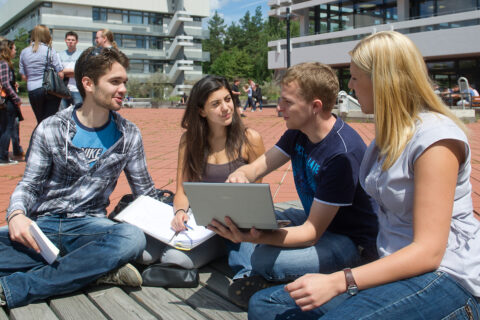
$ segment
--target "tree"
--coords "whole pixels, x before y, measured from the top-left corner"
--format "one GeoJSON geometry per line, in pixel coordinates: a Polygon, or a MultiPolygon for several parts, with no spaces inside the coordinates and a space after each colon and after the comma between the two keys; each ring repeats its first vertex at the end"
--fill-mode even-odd
{"type": "Polygon", "coordinates": [[[209,39],[203,40],[203,50],[210,52],[210,62],[203,62],[203,67],[204,73],[208,73],[211,63],[217,59],[221,54],[224,50],[225,28],[224,19],[220,17],[220,16],[216,10],[215,13],[212,17],[208,22],[208,27],[210,35],[209,39]]]}
{"type": "Polygon", "coordinates": [[[252,78],[253,74],[253,64],[250,56],[243,50],[236,48],[223,52],[211,65],[210,73],[223,76],[231,80],[235,78],[252,78]]]}

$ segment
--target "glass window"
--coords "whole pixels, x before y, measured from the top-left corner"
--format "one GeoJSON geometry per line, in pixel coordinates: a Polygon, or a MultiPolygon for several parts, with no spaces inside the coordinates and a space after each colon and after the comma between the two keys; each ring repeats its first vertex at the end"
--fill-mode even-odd
{"type": "Polygon", "coordinates": [[[106,8],[101,8],[93,7],[92,10],[92,20],[97,21],[107,21],[107,12],[106,8]]]}
{"type": "Polygon", "coordinates": [[[129,71],[135,73],[143,73],[144,71],[144,60],[139,60],[131,59],[130,62],[129,67],[129,71]]]}
{"type": "Polygon", "coordinates": [[[141,24],[143,23],[142,18],[142,13],[138,11],[129,11],[129,22],[132,24],[141,24]]]}
{"type": "Polygon", "coordinates": [[[163,70],[163,63],[160,62],[155,60],[150,60],[149,63],[149,72],[152,73],[159,71],[162,72],[163,70]]]}

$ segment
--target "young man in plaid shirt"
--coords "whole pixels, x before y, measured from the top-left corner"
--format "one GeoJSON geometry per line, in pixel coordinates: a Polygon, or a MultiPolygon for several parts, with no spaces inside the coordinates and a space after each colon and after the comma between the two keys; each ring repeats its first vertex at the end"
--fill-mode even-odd
{"type": "Polygon", "coordinates": [[[137,258],[143,251],[145,244],[144,233],[134,226],[116,223],[106,218],[106,209],[109,204],[109,196],[114,189],[120,174],[124,171],[134,195],[147,195],[156,197],[155,187],[147,170],[142,140],[139,128],[115,112],[120,109],[126,90],[128,58],[117,49],[92,47],[84,51],[75,66],[75,78],[84,103],[76,107],[72,106],[48,118],[39,124],[32,137],[29,156],[23,178],[13,193],[7,213],[8,226],[0,228],[0,302],[11,308],[22,306],[37,300],[74,291],[92,282],[137,286],[141,285],[141,275],[128,262],[137,258]],[[47,264],[39,253],[39,247],[28,230],[33,219],[39,227],[60,250],[60,257],[53,264],[47,264]]]}

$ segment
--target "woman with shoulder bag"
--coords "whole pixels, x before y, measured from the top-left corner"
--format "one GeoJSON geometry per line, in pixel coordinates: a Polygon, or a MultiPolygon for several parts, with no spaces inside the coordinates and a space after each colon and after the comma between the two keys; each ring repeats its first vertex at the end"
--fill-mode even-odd
{"type": "Polygon", "coordinates": [[[43,120],[57,112],[60,104],[61,98],[48,94],[43,87],[43,79],[44,73],[48,60],[57,72],[61,79],[63,76],[63,67],[55,50],[51,46],[52,39],[48,28],[43,25],[37,25],[33,30],[31,36],[31,45],[22,50],[20,57],[20,72],[22,76],[27,82],[27,86],[30,103],[34,112],[38,124],[43,120]]]}
{"type": "Polygon", "coordinates": [[[2,87],[2,89],[5,93],[5,107],[0,109],[0,165],[15,164],[18,162],[9,159],[8,150],[11,138],[14,136],[15,121],[18,114],[18,108],[21,104],[21,100],[18,96],[15,89],[15,75],[13,69],[12,59],[15,55],[16,51],[15,44],[8,40],[4,40],[0,42],[0,80],[2,87]]]}

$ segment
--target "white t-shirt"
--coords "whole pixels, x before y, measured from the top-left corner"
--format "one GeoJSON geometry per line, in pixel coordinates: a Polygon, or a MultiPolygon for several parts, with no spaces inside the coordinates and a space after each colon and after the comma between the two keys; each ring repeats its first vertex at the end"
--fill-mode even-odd
{"type": "Polygon", "coordinates": [[[448,117],[432,112],[420,113],[420,119],[417,123],[414,135],[396,162],[386,171],[381,170],[384,158],[379,159],[380,154],[374,140],[366,151],[360,170],[360,181],[366,192],[376,200],[379,206],[378,216],[379,226],[379,231],[377,239],[377,247],[380,256],[387,256],[410,244],[413,240],[414,169],[414,163],[427,148],[440,140],[449,139],[459,140],[465,143],[465,161],[459,168],[450,229],[446,251],[440,265],[439,270],[447,273],[475,296],[480,296],[480,224],[473,215],[470,178],[471,168],[471,154],[467,138],[462,130],[448,117]]]}
{"type": "MultiPolygon", "coordinates": [[[[72,53],[67,50],[63,50],[65,51],[62,51],[58,54],[64,69],[74,69],[76,61],[77,61],[80,56],[82,52],[83,51],[77,50],[72,53]]],[[[78,87],[77,89],[75,78],[73,77],[69,77],[68,84],[68,89],[72,92],[78,92],[78,87]]]]}

